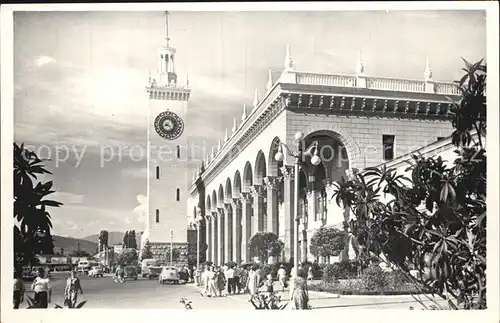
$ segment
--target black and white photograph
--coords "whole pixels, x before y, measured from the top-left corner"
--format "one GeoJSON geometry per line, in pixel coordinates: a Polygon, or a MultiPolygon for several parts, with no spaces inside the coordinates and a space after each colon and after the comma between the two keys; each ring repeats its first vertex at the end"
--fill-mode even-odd
{"type": "Polygon", "coordinates": [[[267,11],[264,3],[248,11],[242,2],[225,11],[223,4],[205,4],[204,11],[188,4],[144,6],[125,10],[110,4],[79,10],[77,4],[37,9],[38,4],[2,6],[2,308],[14,315],[27,309],[246,310],[318,311],[322,316],[338,310],[400,310],[417,311],[492,310],[498,320],[498,201],[487,194],[498,196],[498,74],[486,82],[490,65],[498,73],[498,30],[491,30],[491,18],[498,23],[498,3],[450,2],[447,8],[406,8],[395,3],[364,10],[362,6],[309,8],[306,3],[277,4],[267,11]],[[494,216],[487,221],[487,203],[494,216]],[[10,40],[10,52],[3,46],[10,40]]]}

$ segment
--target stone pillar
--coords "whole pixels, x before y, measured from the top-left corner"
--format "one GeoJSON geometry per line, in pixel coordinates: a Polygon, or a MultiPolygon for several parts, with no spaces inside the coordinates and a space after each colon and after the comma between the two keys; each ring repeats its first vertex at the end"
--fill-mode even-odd
{"type": "Polygon", "coordinates": [[[295,217],[294,210],[294,171],[292,166],[285,166],[281,168],[281,170],[283,175],[284,187],[283,195],[284,199],[284,208],[284,229],[285,237],[284,241],[285,246],[284,251],[284,261],[289,261],[290,258],[293,257],[294,243],[294,227],[295,223],[294,218],[295,217]]]}
{"type": "Polygon", "coordinates": [[[208,261],[212,261],[212,243],[211,239],[212,233],[211,234],[212,227],[212,223],[211,214],[207,214],[205,215],[206,223],[206,229],[207,231],[205,237],[206,241],[205,241],[207,246],[206,253],[206,260],[208,261]]]}
{"type": "Polygon", "coordinates": [[[241,215],[242,211],[240,199],[233,199],[232,206],[233,213],[232,218],[232,252],[233,250],[232,259],[233,261],[238,262],[242,260],[241,253],[242,231],[242,222],[241,215]]]}
{"type": "Polygon", "coordinates": [[[258,232],[264,231],[264,212],[263,205],[264,207],[263,195],[264,191],[262,186],[258,185],[251,186],[251,192],[253,196],[253,217],[254,225],[252,235],[258,232]]]}
{"type": "Polygon", "coordinates": [[[248,244],[251,237],[252,227],[251,218],[251,214],[252,210],[250,193],[241,193],[241,212],[242,234],[241,249],[243,262],[251,262],[250,254],[250,250],[248,244]]]}
{"type": "Polygon", "coordinates": [[[307,261],[307,238],[307,230],[306,226],[303,225],[305,224],[301,224],[300,229],[301,227],[301,250],[300,254],[301,258],[301,262],[303,263],[307,261]]]}
{"type": "Polygon", "coordinates": [[[219,263],[218,262],[218,250],[219,246],[218,245],[218,221],[219,221],[217,212],[212,212],[212,221],[211,225],[212,239],[212,246],[211,250],[212,256],[212,262],[215,264],[219,263]]]}
{"type": "Polygon", "coordinates": [[[217,265],[223,265],[225,261],[224,256],[224,247],[225,249],[224,242],[224,213],[222,208],[218,208],[218,229],[217,227],[218,232],[217,241],[218,239],[218,244],[219,248],[217,250],[218,258],[217,256],[218,261],[217,265]]]}
{"type": "Polygon", "coordinates": [[[234,216],[234,212],[232,212],[232,209],[230,204],[225,204],[224,211],[225,214],[224,219],[224,261],[225,263],[232,260],[232,222],[233,222],[231,218],[234,216]]]}
{"type": "Polygon", "coordinates": [[[279,177],[267,177],[263,179],[265,184],[266,184],[267,192],[267,231],[279,235],[279,223],[278,219],[279,215],[278,210],[279,204],[278,206],[278,201],[279,177]]]}

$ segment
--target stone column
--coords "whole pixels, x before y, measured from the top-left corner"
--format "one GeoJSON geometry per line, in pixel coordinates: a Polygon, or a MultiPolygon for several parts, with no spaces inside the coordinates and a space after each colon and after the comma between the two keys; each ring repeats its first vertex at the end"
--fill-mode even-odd
{"type": "Polygon", "coordinates": [[[277,235],[279,234],[278,207],[278,201],[279,177],[269,177],[271,176],[264,178],[264,182],[266,186],[267,192],[267,231],[274,233],[277,235]]]}
{"type": "Polygon", "coordinates": [[[223,265],[225,261],[224,256],[224,247],[225,249],[224,242],[224,212],[222,208],[218,208],[218,238],[217,236],[218,244],[219,248],[217,249],[218,257],[218,265],[223,265]]]}
{"type": "Polygon", "coordinates": [[[263,197],[263,187],[259,185],[255,185],[251,187],[251,192],[253,196],[253,212],[254,220],[253,218],[254,225],[252,235],[258,232],[262,232],[264,229],[264,212],[263,208],[264,204],[263,197]]]}
{"type": "Polygon", "coordinates": [[[234,216],[234,212],[232,212],[232,209],[230,204],[225,204],[224,209],[224,215],[225,213],[224,220],[224,262],[227,262],[232,260],[232,226],[231,226],[233,221],[232,221],[231,217],[234,216]]]}
{"type": "Polygon", "coordinates": [[[251,203],[251,198],[250,193],[241,193],[241,212],[242,234],[241,249],[243,262],[249,262],[251,261],[249,248],[248,243],[251,237],[252,228],[251,217],[252,208],[251,203]]]}
{"type": "Polygon", "coordinates": [[[284,186],[283,196],[284,212],[284,229],[285,237],[284,242],[285,246],[284,253],[284,261],[289,261],[290,258],[293,257],[294,243],[294,228],[295,224],[294,217],[295,219],[294,204],[294,170],[292,166],[285,166],[281,168],[283,176],[284,186]]]}
{"type": "Polygon", "coordinates": [[[206,231],[207,231],[205,236],[206,240],[207,247],[206,252],[206,260],[208,261],[212,261],[212,243],[211,238],[212,234],[211,231],[212,227],[212,223],[211,214],[207,214],[205,215],[206,223],[206,231]]]}
{"type": "Polygon", "coordinates": [[[219,263],[218,262],[218,250],[219,246],[218,245],[218,221],[219,221],[217,212],[212,212],[212,221],[211,225],[212,239],[212,246],[211,250],[212,256],[212,262],[215,264],[219,263]]]}
{"type": "Polygon", "coordinates": [[[236,262],[241,261],[241,250],[242,234],[241,211],[242,211],[240,199],[233,199],[232,206],[233,213],[232,218],[232,249],[233,253],[232,260],[236,262]]]}

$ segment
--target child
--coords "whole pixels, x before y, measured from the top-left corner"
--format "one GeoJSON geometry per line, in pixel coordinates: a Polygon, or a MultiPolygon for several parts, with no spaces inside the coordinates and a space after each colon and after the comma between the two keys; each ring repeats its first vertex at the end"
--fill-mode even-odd
{"type": "Polygon", "coordinates": [[[273,282],[272,275],[270,274],[268,274],[265,283],[264,283],[266,287],[266,291],[269,293],[273,293],[273,282]]]}

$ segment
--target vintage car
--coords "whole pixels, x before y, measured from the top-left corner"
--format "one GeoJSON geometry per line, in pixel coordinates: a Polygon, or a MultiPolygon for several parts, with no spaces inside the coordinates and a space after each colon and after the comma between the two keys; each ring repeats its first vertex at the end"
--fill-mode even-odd
{"type": "Polygon", "coordinates": [[[138,279],[138,275],[137,270],[135,266],[127,266],[125,267],[124,268],[124,279],[131,279],[136,280],[138,279]]]}
{"type": "Polygon", "coordinates": [[[180,277],[179,272],[177,268],[172,266],[164,266],[159,276],[159,282],[160,284],[164,284],[167,282],[172,282],[178,284],[180,281],[180,277]]]}
{"type": "Polygon", "coordinates": [[[98,266],[93,266],[88,273],[89,277],[103,277],[104,272],[103,271],[102,267],[98,266]]]}

